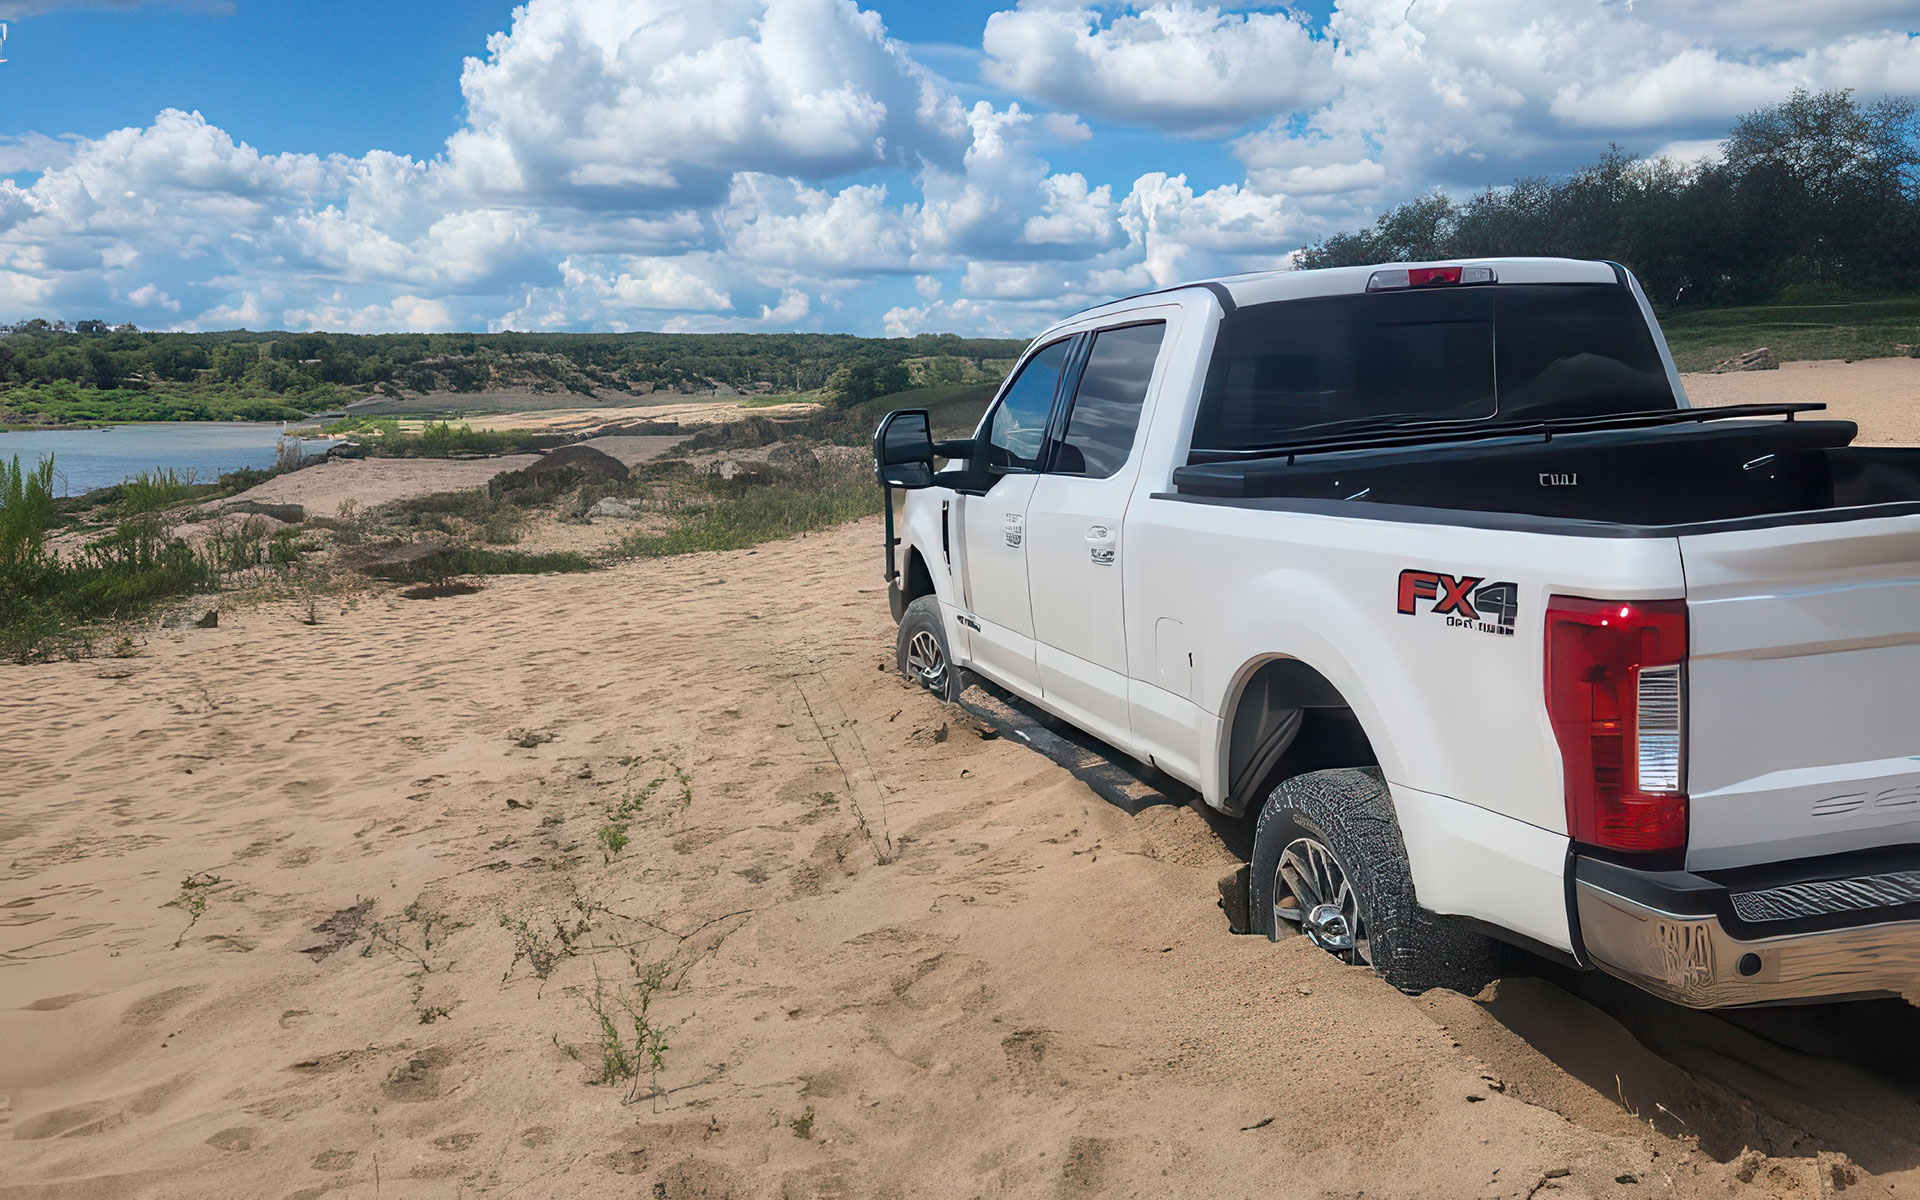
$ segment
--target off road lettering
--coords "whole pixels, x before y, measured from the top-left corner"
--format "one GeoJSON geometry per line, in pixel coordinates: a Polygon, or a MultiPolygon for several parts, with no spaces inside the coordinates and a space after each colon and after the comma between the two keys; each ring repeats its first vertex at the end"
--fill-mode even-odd
{"type": "Polygon", "coordinates": [[[1511,634],[1517,618],[1518,606],[1518,585],[1509,581],[1482,584],[1485,578],[1419,569],[1408,569],[1401,572],[1398,581],[1397,611],[1403,615],[1420,615],[1422,601],[1430,603],[1429,612],[1444,618],[1449,627],[1466,628],[1494,634],[1511,634]]]}

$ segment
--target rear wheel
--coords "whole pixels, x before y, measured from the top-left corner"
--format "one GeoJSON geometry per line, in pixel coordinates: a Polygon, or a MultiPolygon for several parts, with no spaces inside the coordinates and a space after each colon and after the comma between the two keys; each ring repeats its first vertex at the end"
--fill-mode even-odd
{"type": "Polygon", "coordinates": [[[1309,773],[1283,781],[1270,795],[1257,822],[1249,883],[1251,915],[1255,930],[1279,936],[1294,928],[1343,961],[1372,967],[1400,990],[1418,993],[1438,986],[1474,993],[1494,976],[1495,946],[1491,940],[1418,906],[1406,854],[1386,785],[1377,770],[1348,768],[1309,773]]]}
{"type": "Polygon", "coordinates": [[[906,606],[897,634],[897,665],[902,674],[925,687],[943,700],[953,700],[959,693],[959,671],[952,663],[944,624],[936,596],[926,595],[906,606]]]}

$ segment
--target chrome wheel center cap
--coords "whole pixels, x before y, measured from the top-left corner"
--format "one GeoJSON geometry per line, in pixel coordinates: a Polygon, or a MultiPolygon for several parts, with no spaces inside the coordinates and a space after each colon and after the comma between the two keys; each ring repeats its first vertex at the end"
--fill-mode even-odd
{"type": "Polygon", "coordinates": [[[1331,951],[1342,952],[1354,949],[1355,941],[1352,929],[1346,917],[1338,906],[1324,903],[1313,906],[1306,914],[1303,923],[1313,942],[1331,951]]]}

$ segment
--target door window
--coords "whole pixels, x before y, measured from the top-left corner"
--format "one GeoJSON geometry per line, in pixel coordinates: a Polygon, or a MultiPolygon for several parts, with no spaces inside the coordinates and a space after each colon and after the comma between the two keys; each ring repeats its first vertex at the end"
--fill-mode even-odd
{"type": "Polygon", "coordinates": [[[1108,479],[1128,460],[1136,438],[1145,400],[1166,326],[1156,322],[1098,332],[1077,388],[1062,444],[1056,452],[1052,472],[1108,479]]]}
{"type": "Polygon", "coordinates": [[[1013,470],[1035,470],[1038,465],[1057,388],[1072,343],[1069,339],[1052,344],[1030,358],[1004,393],[989,425],[987,458],[990,466],[1013,470]]]}

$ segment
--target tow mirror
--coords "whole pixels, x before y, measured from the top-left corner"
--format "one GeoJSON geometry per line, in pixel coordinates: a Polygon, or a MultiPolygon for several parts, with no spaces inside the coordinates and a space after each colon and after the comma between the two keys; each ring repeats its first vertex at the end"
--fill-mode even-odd
{"type": "Polygon", "coordinates": [[[895,410],[882,419],[874,438],[874,457],[877,483],[886,488],[921,489],[933,486],[935,448],[931,433],[930,417],[926,410],[895,410]]]}

